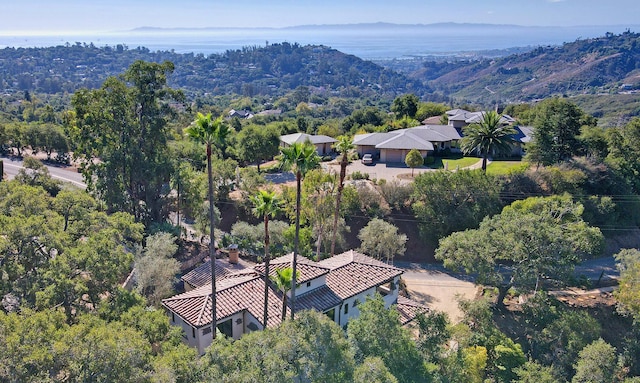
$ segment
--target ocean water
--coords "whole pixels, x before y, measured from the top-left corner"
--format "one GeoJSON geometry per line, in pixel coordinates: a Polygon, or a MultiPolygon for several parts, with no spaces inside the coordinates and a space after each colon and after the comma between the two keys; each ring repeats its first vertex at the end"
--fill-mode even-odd
{"type": "Polygon", "coordinates": [[[81,43],[92,43],[97,46],[124,44],[131,49],[142,46],[153,50],[172,50],[179,53],[211,54],[248,47],[283,42],[329,46],[340,51],[366,59],[388,59],[429,55],[444,55],[485,50],[502,49],[516,47],[558,45],[580,39],[602,36],[607,32],[618,33],[635,28],[624,26],[550,27],[525,27],[506,25],[456,24],[408,25],[377,24],[363,25],[333,26],[310,26],[275,29],[257,28],[196,29],[192,30],[170,29],[143,29],[121,32],[110,32],[98,34],[55,35],[0,35],[0,48],[11,47],[42,47],[81,43]]]}

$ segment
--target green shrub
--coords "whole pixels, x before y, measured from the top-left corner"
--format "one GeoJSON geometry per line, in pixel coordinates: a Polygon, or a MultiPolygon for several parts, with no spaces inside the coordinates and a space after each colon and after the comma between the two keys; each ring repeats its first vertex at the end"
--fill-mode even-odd
{"type": "Polygon", "coordinates": [[[357,171],[356,171],[351,174],[351,179],[354,180],[367,180],[369,179],[369,175],[370,174],[357,171]]]}

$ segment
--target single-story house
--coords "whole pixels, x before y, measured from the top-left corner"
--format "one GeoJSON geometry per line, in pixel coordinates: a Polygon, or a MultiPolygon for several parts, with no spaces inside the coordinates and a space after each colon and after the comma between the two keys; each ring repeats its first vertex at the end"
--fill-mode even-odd
{"type": "MultiPolygon", "coordinates": [[[[402,163],[410,150],[416,149],[425,157],[437,150],[449,149],[453,153],[460,153],[459,142],[463,135],[463,128],[470,124],[481,122],[485,112],[471,112],[461,109],[454,109],[446,112],[449,123],[445,125],[437,124],[427,124],[406,129],[401,129],[384,133],[371,133],[356,135],[353,140],[357,152],[361,156],[367,153],[371,154],[382,162],[391,162],[402,163]]],[[[523,145],[531,140],[532,134],[532,127],[513,126],[517,133],[514,137],[516,143],[513,150],[512,155],[524,155],[523,145]]],[[[500,121],[503,125],[512,125],[517,121],[508,115],[502,115],[500,121]]]]}
{"type": "Polygon", "coordinates": [[[240,119],[250,119],[254,117],[254,115],[251,111],[245,110],[239,110],[231,109],[228,114],[228,118],[232,118],[236,117],[240,119]]]}
{"type": "Polygon", "coordinates": [[[282,109],[269,109],[256,113],[256,116],[277,116],[282,114],[282,109]]]}
{"type": "MultiPolygon", "coordinates": [[[[311,309],[324,313],[341,326],[346,326],[349,320],[359,315],[358,305],[377,292],[382,295],[386,306],[396,305],[403,325],[412,321],[419,312],[425,312],[427,308],[398,295],[399,282],[402,270],[352,250],[318,262],[298,256],[297,268],[300,274],[296,291],[295,311],[311,309]]],[[[258,264],[251,268],[216,276],[216,315],[217,329],[228,337],[239,339],[243,334],[264,329],[263,309],[264,305],[264,264],[258,264]]],[[[209,277],[209,282],[184,293],[163,300],[162,304],[166,308],[172,325],[180,326],[183,330],[184,341],[202,354],[212,341],[211,324],[211,283],[209,277]]],[[[276,326],[281,323],[282,293],[273,284],[269,283],[268,327],[276,326]]],[[[271,261],[270,275],[276,275],[276,270],[290,267],[292,260],[292,253],[271,261]]],[[[290,315],[291,307],[289,299],[286,311],[290,315]]]]}
{"type": "Polygon", "coordinates": [[[333,151],[332,146],[337,140],[331,137],[324,135],[311,135],[303,133],[294,133],[292,134],[284,135],[280,137],[281,146],[289,146],[295,143],[302,143],[308,141],[313,144],[316,148],[317,153],[322,156],[330,153],[333,151]]]}
{"type": "MultiPolygon", "coordinates": [[[[461,109],[454,109],[446,112],[448,120],[448,124],[458,129],[463,128],[463,127],[474,123],[478,123],[482,121],[485,112],[472,112],[461,109]]],[[[515,123],[515,119],[508,115],[503,114],[500,119],[500,123],[506,125],[510,125],[515,123]]]]}
{"type": "Polygon", "coordinates": [[[424,157],[436,150],[440,150],[448,148],[454,152],[459,151],[458,145],[458,141],[461,137],[460,133],[453,127],[449,125],[422,125],[417,127],[392,131],[384,133],[372,133],[362,134],[354,136],[353,144],[356,146],[356,150],[361,157],[364,153],[369,153],[379,158],[381,162],[404,162],[406,156],[410,150],[415,149],[419,151],[424,157]]]}
{"type": "Polygon", "coordinates": [[[516,134],[513,137],[515,141],[515,144],[513,148],[512,155],[523,156],[525,153],[524,145],[528,143],[532,140],[533,136],[533,132],[534,128],[529,126],[512,126],[516,130],[516,134]]]}

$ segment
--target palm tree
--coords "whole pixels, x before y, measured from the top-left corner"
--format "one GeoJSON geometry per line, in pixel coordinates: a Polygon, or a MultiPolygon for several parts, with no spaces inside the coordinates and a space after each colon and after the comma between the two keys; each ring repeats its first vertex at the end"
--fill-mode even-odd
{"type": "MultiPolygon", "coordinates": [[[[281,149],[281,164],[284,168],[292,170],[296,176],[296,224],[294,244],[294,249],[292,263],[292,270],[293,276],[292,285],[296,287],[297,263],[297,256],[299,244],[300,217],[301,197],[301,181],[303,177],[308,171],[317,167],[320,161],[320,159],[316,152],[315,146],[308,141],[303,143],[295,143],[290,146],[281,149]]],[[[295,297],[295,287],[291,294],[291,318],[294,319],[295,297]]]]}
{"type": "Polygon", "coordinates": [[[208,187],[209,213],[209,218],[210,222],[209,229],[210,242],[209,247],[209,256],[211,263],[211,294],[212,304],[211,308],[212,312],[212,334],[214,340],[216,337],[216,327],[217,323],[216,316],[216,289],[215,266],[215,241],[214,232],[215,222],[214,207],[213,184],[213,178],[211,166],[211,161],[212,145],[224,145],[229,132],[228,128],[223,123],[222,117],[212,120],[211,114],[204,115],[198,111],[197,116],[193,123],[185,129],[185,134],[189,137],[197,141],[206,145],[207,161],[208,187]]]}
{"type": "MultiPolygon", "coordinates": [[[[295,280],[293,270],[291,267],[289,267],[282,269],[277,269],[276,271],[277,275],[271,277],[271,280],[282,293],[282,313],[281,319],[283,322],[286,318],[286,313],[287,291],[291,290],[291,286],[293,286],[292,280],[295,280]]],[[[299,271],[295,273],[299,275],[299,271]]],[[[292,292],[292,298],[293,296],[293,290],[292,292]]],[[[293,312],[293,307],[291,309],[293,312]]],[[[266,329],[266,322],[265,327],[266,329]]]]}
{"type": "Polygon", "coordinates": [[[482,170],[486,173],[487,159],[490,155],[502,153],[509,153],[514,141],[512,135],[517,133],[510,125],[503,125],[499,122],[502,116],[493,111],[483,112],[483,117],[481,122],[463,128],[464,136],[461,143],[461,149],[466,154],[470,154],[476,151],[482,158],[482,170]]]}
{"type": "Polygon", "coordinates": [[[258,194],[252,197],[252,201],[254,204],[254,214],[258,217],[263,217],[264,221],[265,237],[264,241],[265,249],[265,255],[264,259],[265,265],[265,274],[264,279],[265,283],[264,292],[264,305],[263,318],[264,328],[267,328],[268,316],[268,298],[269,286],[270,264],[270,259],[269,248],[270,242],[268,226],[269,222],[269,217],[274,217],[279,210],[279,200],[274,191],[268,191],[260,190],[258,194]]]}
{"type": "Polygon", "coordinates": [[[338,152],[342,154],[340,165],[340,176],[336,200],[336,206],[334,215],[333,230],[331,246],[331,256],[335,256],[335,247],[338,223],[341,201],[342,193],[344,186],[344,180],[346,176],[346,168],[349,163],[348,152],[355,147],[349,137],[345,136],[339,136],[337,142],[333,146],[338,152]]]}

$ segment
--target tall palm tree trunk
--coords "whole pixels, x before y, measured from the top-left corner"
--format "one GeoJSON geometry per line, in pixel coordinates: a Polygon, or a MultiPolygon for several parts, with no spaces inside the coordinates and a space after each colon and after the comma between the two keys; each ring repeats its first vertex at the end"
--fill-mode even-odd
{"type": "Polygon", "coordinates": [[[270,241],[269,236],[268,225],[269,219],[267,214],[264,215],[265,239],[265,273],[264,280],[265,284],[264,291],[264,305],[263,316],[264,328],[267,329],[268,319],[268,300],[269,284],[270,266],[270,262],[269,245],[270,241]]]}
{"type": "Polygon", "coordinates": [[[180,200],[181,196],[180,189],[181,183],[179,180],[177,187],[177,225],[179,229],[179,238],[183,237],[182,236],[182,229],[180,217],[180,200]]]}
{"type": "Polygon", "coordinates": [[[209,255],[211,262],[211,279],[212,283],[211,292],[212,305],[211,308],[212,322],[211,327],[213,339],[216,339],[216,325],[217,327],[216,312],[217,308],[216,303],[216,286],[215,263],[215,247],[214,226],[215,226],[214,217],[213,182],[211,163],[211,144],[207,143],[207,161],[208,183],[209,212],[210,228],[210,233],[209,255]]]}
{"type": "Polygon", "coordinates": [[[332,235],[331,250],[331,256],[335,256],[335,246],[337,234],[337,228],[340,209],[342,193],[344,186],[344,180],[346,177],[346,168],[348,164],[347,152],[345,151],[343,154],[340,165],[341,167],[340,174],[340,178],[338,188],[338,192],[336,198],[336,206],[334,214],[333,231],[332,235]]]}
{"type": "Polygon", "coordinates": [[[482,158],[482,166],[481,168],[484,173],[486,173],[487,165],[488,153],[483,153],[482,158]]]}
{"type": "Polygon", "coordinates": [[[286,304],[287,300],[286,291],[283,291],[282,305],[282,309],[281,320],[284,322],[286,318],[286,304]]]}
{"type": "Polygon", "coordinates": [[[292,271],[293,273],[292,278],[291,297],[290,301],[291,309],[291,319],[294,319],[295,308],[295,304],[297,280],[297,257],[299,246],[300,217],[301,195],[301,181],[302,175],[299,169],[296,173],[297,190],[296,197],[296,223],[294,243],[294,248],[292,264],[292,271]]]}

